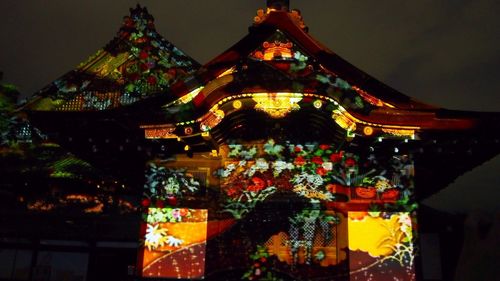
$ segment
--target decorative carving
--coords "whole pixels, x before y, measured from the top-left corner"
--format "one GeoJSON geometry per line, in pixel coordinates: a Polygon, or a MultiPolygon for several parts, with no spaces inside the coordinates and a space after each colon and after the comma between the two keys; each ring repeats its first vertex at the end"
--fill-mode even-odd
{"type": "Polygon", "coordinates": [[[300,10],[294,9],[289,13],[289,14],[292,20],[302,29],[307,32],[308,31],[308,27],[305,24],[302,16],[300,10]]]}
{"type": "Polygon", "coordinates": [[[264,94],[255,94],[253,99],[257,104],[255,105],[255,109],[263,111],[273,118],[282,118],[284,117],[293,110],[300,108],[298,102],[302,99],[302,95],[298,94],[298,95],[278,93],[268,93],[264,94]]]}
{"type": "Polygon", "coordinates": [[[175,127],[169,127],[165,128],[146,128],[145,131],[145,138],[148,139],[161,139],[178,138],[176,137],[178,136],[173,133],[175,131],[175,127]]]}

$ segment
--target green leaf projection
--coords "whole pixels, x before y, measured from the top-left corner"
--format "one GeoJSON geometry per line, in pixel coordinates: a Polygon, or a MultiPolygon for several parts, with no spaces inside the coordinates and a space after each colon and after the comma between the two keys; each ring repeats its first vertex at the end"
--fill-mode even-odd
{"type": "Polygon", "coordinates": [[[201,184],[193,178],[194,177],[182,169],[172,169],[160,166],[153,163],[150,163],[146,172],[146,179],[144,195],[145,198],[160,200],[164,200],[180,198],[185,194],[197,192],[201,184]]]}

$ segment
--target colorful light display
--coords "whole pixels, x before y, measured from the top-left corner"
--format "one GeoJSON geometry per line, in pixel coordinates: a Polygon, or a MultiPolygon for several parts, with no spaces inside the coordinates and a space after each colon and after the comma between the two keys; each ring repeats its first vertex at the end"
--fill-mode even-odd
{"type": "Polygon", "coordinates": [[[388,167],[384,167],[377,158],[376,153],[372,153],[365,158],[359,156],[356,152],[342,149],[330,144],[280,144],[270,140],[264,144],[244,146],[239,144],[229,145],[224,168],[220,169],[218,173],[221,178],[221,190],[226,201],[224,210],[232,214],[236,219],[252,210],[258,202],[265,201],[267,197],[277,192],[291,192],[297,196],[305,198],[311,202],[333,202],[349,200],[353,203],[361,203],[367,205],[373,203],[383,204],[395,202],[399,199],[411,196],[413,185],[412,181],[414,173],[413,163],[408,155],[395,155],[389,160],[388,167]]]}
{"type": "Polygon", "coordinates": [[[143,225],[143,232],[144,242],[141,252],[140,269],[143,277],[160,278],[172,278],[203,279],[205,272],[205,259],[207,232],[207,222],[208,214],[207,210],[199,209],[175,208],[149,208],[147,214],[146,221],[143,225]]]}
{"type": "Polygon", "coordinates": [[[349,212],[348,223],[349,256],[350,280],[377,281],[395,280],[408,281],[416,280],[414,264],[415,251],[414,246],[414,231],[412,220],[410,213],[404,212],[349,212]]]}
{"type": "MultiPolygon", "coordinates": [[[[223,145],[217,154],[221,167],[212,166],[218,178],[216,185],[204,186],[186,169],[175,164],[150,163],[146,175],[145,195],[147,202],[143,206],[150,206],[144,222],[144,243],[141,268],[144,277],[178,278],[202,278],[205,267],[226,265],[240,267],[248,264],[247,270],[238,276],[246,280],[289,280],[286,278],[304,278],[313,267],[316,275],[343,278],[350,273],[352,278],[357,278],[379,264],[387,267],[403,280],[414,280],[413,259],[413,232],[410,213],[413,206],[413,182],[414,170],[411,156],[394,151],[390,155],[374,150],[345,147],[333,144],[277,142],[271,139],[264,142],[260,141],[223,145]],[[208,194],[212,194],[208,209],[198,210],[176,207],[191,203],[184,198],[196,198],[196,192],[205,188],[208,194]],[[269,216],[263,208],[264,204],[287,201],[291,209],[276,217],[269,216]],[[255,234],[245,232],[239,228],[248,224],[260,226],[270,222],[278,225],[264,235],[261,228],[254,229],[255,234]],[[228,257],[212,255],[206,259],[203,255],[206,251],[225,253],[228,257]],[[234,252],[226,253],[226,243],[233,243],[236,247],[234,252]],[[214,214],[212,219],[208,220],[207,212],[214,214]],[[206,243],[209,238],[212,242],[209,250],[206,243]]],[[[371,280],[385,280],[378,277],[371,280]]]]}

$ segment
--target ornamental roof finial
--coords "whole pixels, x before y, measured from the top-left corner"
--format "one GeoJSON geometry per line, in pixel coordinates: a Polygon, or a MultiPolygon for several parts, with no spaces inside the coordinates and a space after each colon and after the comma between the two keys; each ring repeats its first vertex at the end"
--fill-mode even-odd
{"type": "Polygon", "coordinates": [[[267,8],[269,9],[281,11],[289,11],[289,0],[267,0],[267,8]]]}

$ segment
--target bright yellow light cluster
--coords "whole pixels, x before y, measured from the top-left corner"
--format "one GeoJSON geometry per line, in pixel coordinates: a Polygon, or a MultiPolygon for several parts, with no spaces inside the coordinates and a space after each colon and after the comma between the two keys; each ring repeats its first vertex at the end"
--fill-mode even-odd
{"type": "Polygon", "coordinates": [[[242,106],[242,102],[238,100],[234,100],[232,104],[235,109],[240,109],[242,106]]]}
{"type": "Polygon", "coordinates": [[[340,108],[332,111],[332,117],[337,124],[342,128],[346,130],[351,132],[355,130],[356,128],[356,123],[345,115],[343,111],[340,108]]]}
{"type": "Polygon", "coordinates": [[[253,95],[253,100],[256,102],[255,109],[263,111],[273,118],[282,118],[289,114],[293,110],[301,109],[298,104],[302,99],[302,94],[286,93],[257,93],[253,95]]]}
{"type": "Polygon", "coordinates": [[[236,67],[234,66],[226,70],[216,77],[219,78],[220,78],[227,75],[234,73],[236,71],[236,67]]]}
{"type": "Polygon", "coordinates": [[[382,131],[389,134],[396,136],[407,137],[409,137],[413,139],[415,136],[415,131],[413,130],[405,129],[387,128],[382,128],[382,131]]]}
{"type": "Polygon", "coordinates": [[[386,219],[379,217],[374,217],[366,216],[361,220],[354,220],[349,218],[348,222],[349,236],[349,249],[353,251],[359,250],[367,253],[373,257],[387,256],[392,254],[395,250],[395,245],[398,243],[402,243],[402,238],[404,238],[401,231],[397,213],[386,219]]]}
{"type": "Polygon", "coordinates": [[[219,109],[217,105],[210,109],[210,111],[206,115],[199,119],[197,120],[200,121],[200,129],[205,132],[205,131],[209,131],[212,127],[213,128],[219,124],[225,116],[225,114],[223,110],[219,109]]]}

